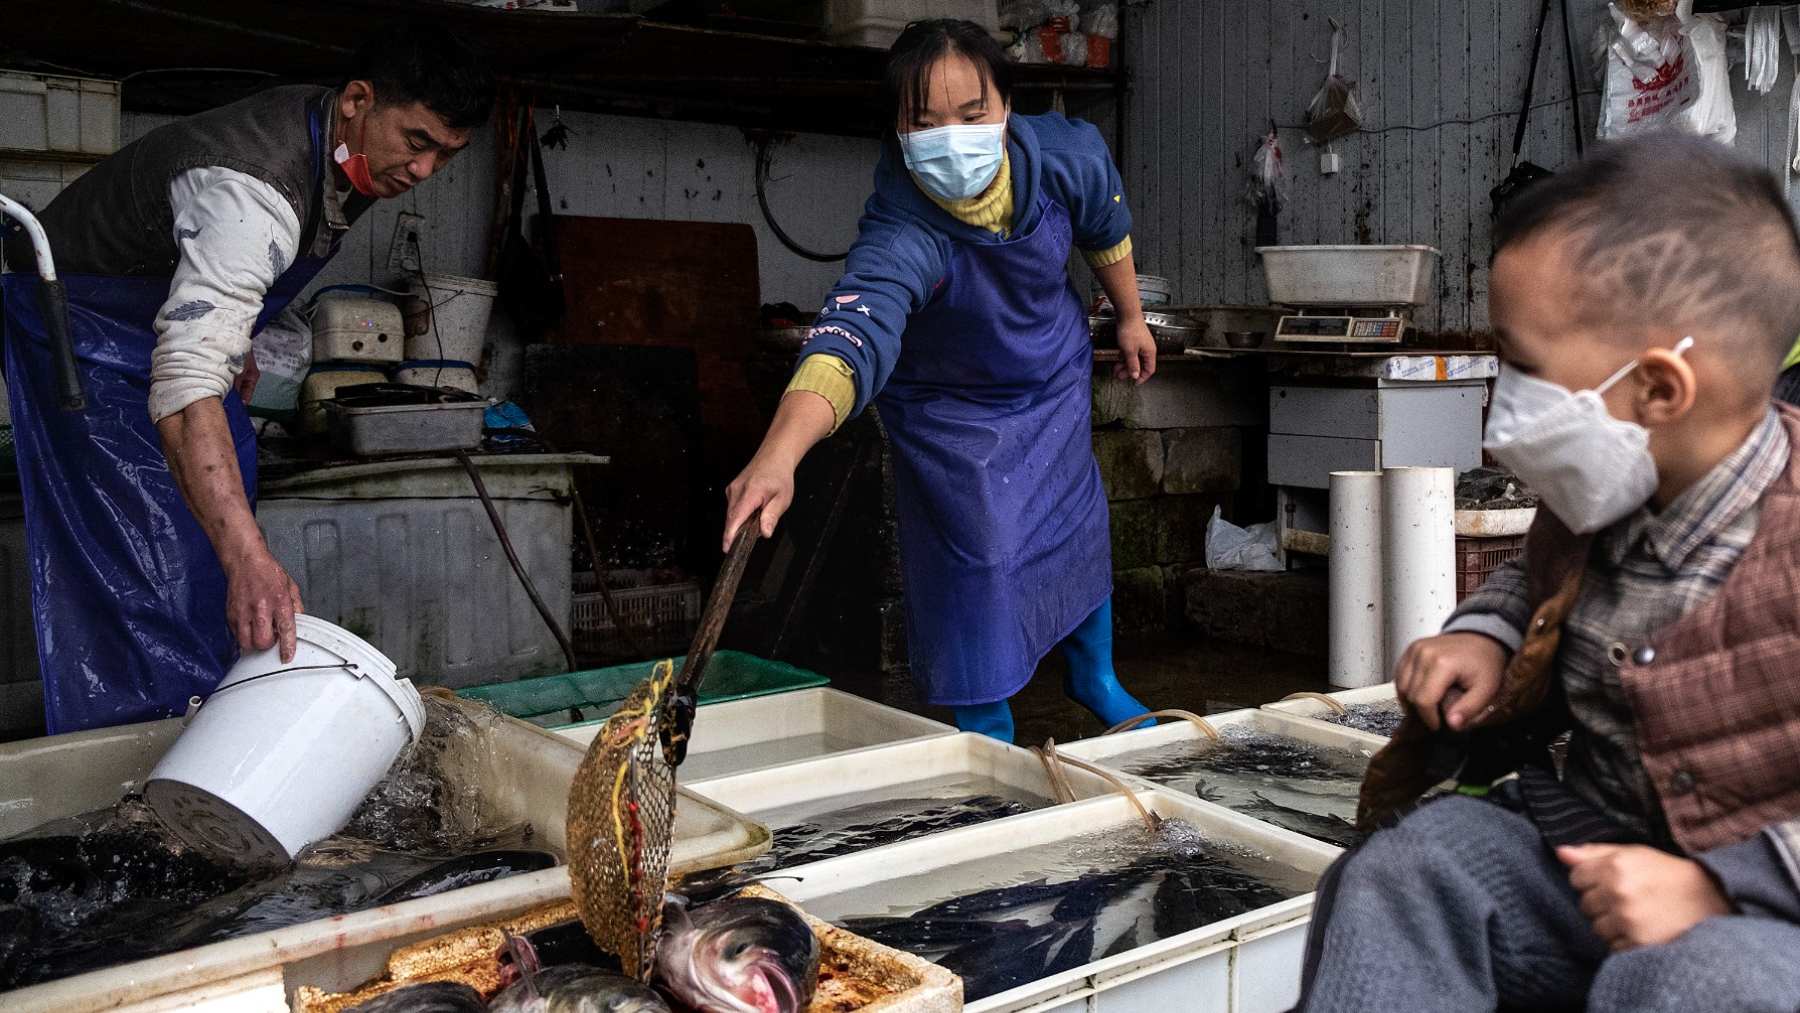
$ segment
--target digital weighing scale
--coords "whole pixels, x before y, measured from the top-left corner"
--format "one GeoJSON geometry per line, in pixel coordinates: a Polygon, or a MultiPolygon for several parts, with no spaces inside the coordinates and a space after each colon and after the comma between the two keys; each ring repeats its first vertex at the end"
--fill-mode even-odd
{"type": "Polygon", "coordinates": [[[1299,306],[1294,313],[1281,317],[1275,332],[1275,343],[1280,344],[1359,344],[1402,345],[1410,333],[1410,308],[1324,307],[1299,306]]]}

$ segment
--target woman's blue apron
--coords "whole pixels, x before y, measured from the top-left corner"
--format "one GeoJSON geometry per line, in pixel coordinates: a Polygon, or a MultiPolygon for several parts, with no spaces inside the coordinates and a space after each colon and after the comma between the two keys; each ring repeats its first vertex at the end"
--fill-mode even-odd
{"type": "MultiPolygon", "coordinates": [[[[70,327],[87,401],[84,412],[59,410],[49,345],[40,316],[37,275],[17,271],[0,277],[4,289],[6,378],[23,496],[35,624],[49,734],[148,720],[181,714],[190,696],[208,696],[239,653],[225,614],[227,581],[210,542],[180,495],[148,410],[151,354],[158,340],[152,324],[169,294],[169,278],[62,275],[68,290],[70,327]]],[[[266,294],[256,331],[288,305],[330,259],[329,255],[297,257],[266,294]]],[[[247,495],[255,505],[257,442],[241,397],[230,391],[223,401],[247,495]]],[[[315,165],[321,131],[314,113],[315,165]]]]}
{"type": "Polygon", "coordinates": [[[1112,592],[1107,503],[1091,444],[1092,352],[1085,311],[1066,274],[1072,236],[1067,210],[1044,196],[1037,225],[1028,233],[993,243],[953,242],[944,282],[927,305],[911,317],[902,338],[902,354],[877,403],[894,448],[901,557],[905,577],[910,663],[927,703],[963,707],[1009,698],[1028,681],[1041,659],[1102,604],[1112,592]]]}

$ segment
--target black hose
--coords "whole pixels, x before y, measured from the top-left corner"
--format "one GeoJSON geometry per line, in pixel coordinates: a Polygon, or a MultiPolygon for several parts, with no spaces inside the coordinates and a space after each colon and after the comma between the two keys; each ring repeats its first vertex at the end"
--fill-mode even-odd
{"type": "Polygon", "coordinates": [[[558,621],[551,613],[519,559],[502,520],[476,467],[465,451],[459,451],[454,455],[470,478],[512,568],[532,603],[546,624],[564,654],[570,673],[578,669],[575,652],[567,635],[558,621]]]}
{"type": "Polygon", "coordinates": [[[805,259],[821,263],[834,263],[847,259],[848,252],[832,255],[820,254],[806,248],[790,237],[775,220],[766,196],[766,183],[772,163],[771,145],[773,138],[763,136],[756,139],[756,161],[754,173],[755,190],[762,216],[774,235],[788,250],[805,259]]]}
{"type": "Polygon", "coordinates": [[[1565,40],[1565,51],[1575,131],[1575,146],[1578,159],[1585,156],[1585,145],[1586,129],[1584,121],[1576,45],[1568,0],[1559,0],[1565,40]]]}

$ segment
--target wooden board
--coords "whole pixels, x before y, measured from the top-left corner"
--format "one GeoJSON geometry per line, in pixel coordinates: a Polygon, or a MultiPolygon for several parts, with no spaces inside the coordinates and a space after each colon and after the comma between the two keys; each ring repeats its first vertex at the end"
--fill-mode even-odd
{"type": "Polygon", "coordinates": [[[557,344],[659,347],[692,350],[697,365],[706,465],[712,477],[727,481],[750,459],[769,421],[758,407],[746,379],[746,364],[752,354],[760,292],[755,233],[745,224],[558,216],[554,220],[554,235],[563,267],[569,312],[550,339],[557,344]]]}

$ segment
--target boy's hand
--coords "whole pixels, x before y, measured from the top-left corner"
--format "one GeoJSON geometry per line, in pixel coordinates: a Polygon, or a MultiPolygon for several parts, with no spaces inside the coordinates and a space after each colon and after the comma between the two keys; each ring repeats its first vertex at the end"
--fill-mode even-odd
{"type": "Polygon", "coordinates": [[[1693,860],[1676,857],[1647,846],[1587,845],[1556,848],[1558,858],[1571,869],[1570,883],[1581,896],[1580,909],[1614,952],[1670,943],[1709,917],[1731,914],[1732,907],[1703,866],[1693,860]]]}
{"type": "Polygon", "coordinates": [[[1395,673],[1396,690],[1401,700],[1434,731],[1446,726],[1456,732],[1478,725],[1486,715],[1499,688],[1507,661],[1507,651],[1499,642],[1479,633],[1451,633],[1414,641],[1402,656],[1395,673]]]}

